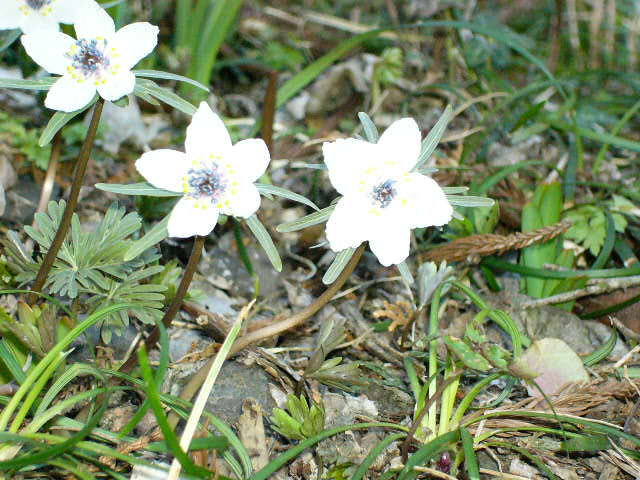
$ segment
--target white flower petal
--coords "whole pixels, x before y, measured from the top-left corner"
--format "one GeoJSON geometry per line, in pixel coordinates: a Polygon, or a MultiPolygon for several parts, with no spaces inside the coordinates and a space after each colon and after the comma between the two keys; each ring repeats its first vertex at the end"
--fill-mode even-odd
{"type": "Polygon", "coordinates": [[[76,41],[65,33],[49,31],[47,32],[40,32],[24,35],[20,38],[27,53],[34,61],[48,72],[52,74],[64,75],[67,71],[67,67],[71,64],[71,60],[65,55],[76,41]]]}
{"type": "Polygon", "coordinates": [[[105,100],[114,101],[133,92],[135,85],[135,75],[127,70],[126,70],[113,74],[106,71],[101,80],[96,81],[96,87],[99,93],[105,100]]]}
{"type": "Polygon", "coordinates": [[[60,22],[69,24],[74,23],[79,12],[86,8],[100,8],[96,1],[90,0],[54,0],[50,5],[52,11],[52,15],[60,22]]]}
{"type": "Polygon", "coordinates": [[[15,29],[20,27],[20,22],[23,15],[18,8],[19,4],[17,1],[4,1],[0,3],[0,30],[11,29],[15,29]]]}
{"type": "Polygon", "coordinates": [[[94,39],[101,37],[108,40],[112,38],[115,33],[115,25],[113,20],[107,12],[98,6],[94,8],[89,6],[81,9],[77,14],[74,25],[77,39],[94,39]]]}
{"type": "Polygon", "coordinates": [[[204,236],[208,235],[216,225],[220,212],[207,201],[196,200],[190,197],[184,197],[178,201],[170,215],[168,225],[168,233],[170,237],[175,237],[184,238],[197,235],[204,236]]]}
{"type": "Polygon", "coordinates": [[[406,176],[397,183],[397,198],[393,203],[395,209],[403,211],[397,214],[407,219],[410,228],[415,228],[433,226],[441,226],[447,224],[452,219],[453,209],[442,189],[435,180],[427,176],[415,172],[406,176]]]}
{"type": "Polygon", "coordinates": [[[89,81],[79,82],[66,75],[58,79],[53,85],[49,91],[45,99],[45,106],[50,109],[71,112],[78,110],[86,106],[92,100],[95,95],[96,91],[95,85],[89,81]]]}
{"type": "Polygon", "coordinates": [[[166,149],[161,149],[144,153],[136,162],[135,166],[139,173],[150,183],[155,187],[172,191],[179,192],[183,192],[183,178],[187,173],[190,167],[190,163],[187,156],[182,152],[166,149]]]}
{"type": "Polygon", "coordinates": [[[229,154],[229,158],[232,168],[237,176],[250,182],[256,181],[259,177],[263,175],[267,168],[270,160],[270,156],[269,151],[265,143],[262,139],[246,139],[234,144],[229,154]]]}
{"type": "Polygon", "coordinates": [[[246,182],[240,182],[236,185],[231,185],[220,202],[220,206],[222,213],[242,218],[248,218],[259,209],[261,200],[258,190],[252,183],[246,182]]]}
{"type": "Polygon", "coordinates": [[[357,139],[350,138],[348,139],[339,139],[333,142],[324,142],[323,148],[324,161],[328,168],[330,181],[335,189],[344,196],[352,192],[356,192],[360,186],[359,182],[369,175],[373,175],[380,165],[380,155],[376,145],[357,139]]]}
{"type": "Polygon", "coordinates": [[[371,218],[368,212],[371,208],[371,203],[361,196],[354,195],[341,198],[337,203],[335,208],[328,220],[326,226],[326,236],[332,251],[338,252],[350,247],[354,248],[360,245],[364,241],[368,239],[369,232],[371,228],[371,218]]]}
{"type": "Polygon", "coordinates": [[[410,229],[395,222],[380,222],[380,228],[376,229],[375,233],[369,240],[369,245],[372,251],[376,256],[381,264],[386,267],[403,262],[409,256],[410,246],[410,229]]]}
{"type": "Polygon", "coordinates": [[[138,22],[126,26],[117,31],[107,46],[112,63],[119,65],[122,69],[130,69],[135,65],[143,58],[150,54],[157,45],[159,31],[158,27],[146,22],[138,22]]]}
{"type": "Polygon", "coordinates": [[[213,154],[225,156],[231,147],[231,140],[227,130],[223,122],[218,115],[213,112],[206,102],[201,102],[197,112],[193,115],[191,123],[187,129],[185,145],[186,151],[189,155],[195,157],[203,155],[206,156],[213,154]]]}
{"type": "Polygon", "coordinates": [[[385,159],[385,164],[399,174],[409,172],[417,162],[420,153],[421,145],[421,132],[415,120],[411,118],[403,118],[392,123],[380,137],[377,145],[383,150],[385,159]]]}
{"type": "Polygon", "coordinates": [[[34,33],[39,34],[43,34],[46,32],[56,32],[60,29],[56,18],[50,15],[44,15],[37,11],[33,10],[28,12],[27,14],[22,14],[20,21],[20,27],[25,34],[30,34],[34,33]]]}

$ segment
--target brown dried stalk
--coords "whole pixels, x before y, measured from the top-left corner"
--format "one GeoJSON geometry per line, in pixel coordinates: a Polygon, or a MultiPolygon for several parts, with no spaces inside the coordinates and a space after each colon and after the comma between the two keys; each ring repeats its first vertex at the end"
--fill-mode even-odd
{"type": "Polygon", "coordinates": [[[563,233],[570,227],[570,223],[564,221],[549,226],[527,232],[519,232],[505,236],[496,234],[480,234],[457,239],[427,252],[426,256],[429,261],[440,262],[444,260],[449,262],[460,261],[468,261],[472,263],[478,263],[481,257],[497,254],[501,254],[509,250],[525,248],[533,244],[549,241],[563,233]]]}

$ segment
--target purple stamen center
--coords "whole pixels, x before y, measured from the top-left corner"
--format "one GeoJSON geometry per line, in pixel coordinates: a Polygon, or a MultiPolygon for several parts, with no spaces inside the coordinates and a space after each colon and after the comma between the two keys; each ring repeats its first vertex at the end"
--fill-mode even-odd
{"type": "Polygon", "coordinates": [[[380,208],[386,208],[391,202],[397,193],[393,186],[396,182],[392,180],[386,180],[374,188],[371,194],[371,196],[376,204],[377,203],[380,208]]]}
{"type": "Polygon", "coordinates": [[[52,0],[26,0],[27,5],[34,10],[39,10],[44,6],[50,4],[52,0]]]}
{"type": "Polygon", "coordinates": [[[76,41],[77,51],[71,56],[72,62],[72,66],[81,72],[85,77],[98,76],[108,67],[110,63],[109,58],[105,55],[104,50],[106,46],[106,41],[99,41],[96,39],[86,40],[88,39],[81,39],[76,41]]]}
{"type": "Polygon", "coordinates": [[[188,172],[189,195],[196,198],[205,197],[209,198],[213,202],[217,202],[225,192],[228,186],[228,182],[216,164],[212,164],[211,166],[207,167],[192,168],[188,172]]]}

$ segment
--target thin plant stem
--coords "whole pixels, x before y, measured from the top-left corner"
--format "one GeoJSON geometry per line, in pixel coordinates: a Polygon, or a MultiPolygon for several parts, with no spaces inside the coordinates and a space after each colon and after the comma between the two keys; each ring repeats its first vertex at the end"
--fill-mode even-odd
{"type": "MultiPolygon", "coordinates": [[[[94,109],[88,131],[79,155],[76,166],[76,170],[64,213],[57,231],[39,269],[31,289],[34,292],[41,292],[46,282],[49,273],[57,257],[57,254],[65,239],[70,226],[73,214],[77,206],[79,195],[83,182],[93,147],[99,123],[104,104],[104,100],[101,97],[96,103],[94,109]]],[[[29,303],[34,303],[37,297],[30,294],[29,303]]]]}
{"type": "MultiPolygon", "coordinates": [[[[446,388],[458,378],[464,372],[461,370],[455,370],[442,384],[426,402],[413,421],[410,430],[401,447],[401,454],[403,462],[406,464],[408,457],[408,450],[415,437],[418,428],[422,423],[424,416],[431,407],[435,405],[438,398],[442,395],[446,388]]],[[[436,382],[430,382],[430,384],[434,384],[436,382]]]]}
{"type": "MultiPolygon", "coordinates": [[[[428,330],[428,335],[431,339],[429,348],[428,371],[429,378],[436,375],[438,370],[437,359],[437,353],[438,341],[437,337],[439,328],[438,318],[440,306],[440,301],[443,288],[445,284],[443,283],[436,288],[431,305],[428,330]]],[[[437,434],[437,407],[434,401],[429,408],[427,419],[427,426],[430,432],[429,438],[434,438],[437,434]]],[[[428,397],[430,401],[436,394],[438,390],[437,385],[437,379],[435,376],[434,379],[429,385],[428,397]]]]}
{"type": "MultiPolygon", "coordinates": [[[[364,250],[364,242],[356,251],[336,280],[329,286],[325,292],[310,305],[282,322],[267,326],[249,333],[241,337],[234,343],[229,352],[229,358],[250,345],[275,336],[303,324],[316,313],[332,299],[351,275],[358,263],[364,250]]],[[[189,401],[201,387],[214,360],[212,358],[193,376],[180,394],[181,399],[189,401]]],[[[170,425],[175,428],[180,418],[173,413],[169,418],[170,425]]]]}
{"type": "MultiPolygon", "coordinates": [[[[174,318],[180,309],[189,287],[191,283],[196,269],[199,263],[202,253],[206,237],[202,236],[196,236],[192,248],[186,267],[174,298],[164,315],[161,322],[165,328],[169,328],[174,318]]],[[[160,336],[160,329],[157,325],[145,341],[147,351],[154,347],[158,341],[160,336]]],[[[138,359],[137,355],[131,355],[119,369],[121,372],[128,373],[137,365],[138,359]]],[[[139,340],[139,343],[143,340],[139,340]]]]}
{"type": "MultiPolygon", "coordinates": [[[[51,153],[45,178],[43,184],[38,205],[36,211],[36,213],[44,212],[50,199],[56,174],[60,156],[62,144],[62,128],[53,136],[51,153]]],[[[34,218],[33,226],[35,226],[35,220],[34,218]]]]}
{"type": "Polygon", "coordinates": [[[276,106],[277,82],[278,74],[276,70],[267,71],[268,83],[264,99],[262,124],[261,135],[269,150],[273,154],[273,130],[276,106]]]}

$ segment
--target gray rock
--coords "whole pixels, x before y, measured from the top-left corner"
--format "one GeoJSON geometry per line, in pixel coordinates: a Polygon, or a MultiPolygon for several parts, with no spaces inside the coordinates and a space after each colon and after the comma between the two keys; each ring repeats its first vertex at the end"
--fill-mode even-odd
{"type": "Polygon", "coordinates": [[[224,364],[214,386],[213,391],[207,402],[207,409],[227,423],[231,424],[235,423],[242,412],[242,401],[248,398],[253,398],[258,402],[267,416],[275,406],[268,388],[271,378],[259,365],[246,365],[236,360],[228,360],[224,364]]]}
{"type": "MultiPolygon", "coordinates": [[[[199,270],[213,286],[227,291],[233,296],[238,296],[251,299],[254,295],[254,279],[250,276],[241,260],[235,252],[235,242],[232,235],[227,234],[220,238],[218,246],[209,251],[205,258],[200,261],[199,270]]],[[[279,273],[275,271],[262,249],[255,241],[247,246],[247,251],[253,267],[260,280],[261,295],[267,297],[276,292],[283,279],[279,273]]]]}
{"type": "MultiPolygon", "coordinates": [[[[544,306],[532,308],[521,308],[522,302],[530,300],[528,296],[511,292],[507,294],[487,296],[490,305],[507,311],[516,323],[521,331],[532,340],[547,338],[554,338],[561,339],[580,355],[589,354],[599,347],[609,338],[609,334],[604,335],[600,327],[594,327],[593,323],[584,321],[572,313],[553,306],[544,306]]],[[[625,351],[622,343],[618,348],[618,352],[625,351]]]]}

